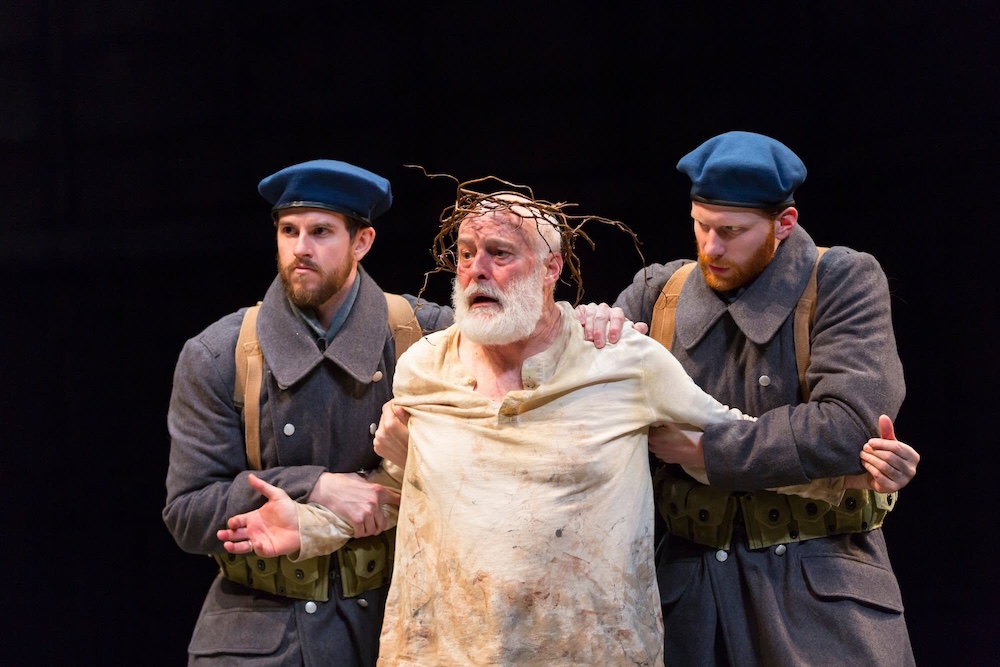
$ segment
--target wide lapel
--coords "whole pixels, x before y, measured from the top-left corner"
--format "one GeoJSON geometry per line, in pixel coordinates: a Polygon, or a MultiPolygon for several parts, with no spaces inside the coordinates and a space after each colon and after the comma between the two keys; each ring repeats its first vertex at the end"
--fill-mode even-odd
{"type": "Polygon", "coordinates": [[[283,284],[279,276],[274,279],[268,290],[262,303],[257,325],[261,349],[268,366],[280,387],[285,388],[292,386],[319,364],[322,360],[323,356],[316,343],[315,336],[292,310],[286,296],[283,284]]]}
{"type": "Polygon", "coordinates": [[[385,342],[388,335],[388,309],[384,293],[359,264],[358,269],[358,278],[361,282],[356,300],[347,319],[325,352],[326,358],[343,369],[348,374],[360,383],[370,384],[382,358],[385,342]]]}
{"type": "Polygon", "coordinates": [[[325,358],[337,365],[358,382],[370,383],[381,359],[388,328],[388,316],[384,293],[358,265],[359,291],[348,318],[324,353],[319,350],[314,335],[290,308],[279,276],[271,285],[262,304],[258,325],[258,334],[265,359],[279,386],[286,388],[294,385],[307,375],[325,358]]]}

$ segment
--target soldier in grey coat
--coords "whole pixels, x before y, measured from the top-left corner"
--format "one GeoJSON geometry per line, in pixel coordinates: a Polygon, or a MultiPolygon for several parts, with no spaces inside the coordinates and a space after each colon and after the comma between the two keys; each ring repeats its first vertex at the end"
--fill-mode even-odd
{"type": "MultiPolygon", "coordinates": [[[[279,272],[260,305],[256,330],[263,355],[263,377],[260,395],[260,476],[301,502],[321,502],[350,523],[357,538],[380,534],[385,526],[382,504],[398,504],[398,493],[367,481],[356,472],[376,468],[380,460],[372,449],[372,438],[383,404],[390,399],[396,352],[388,323],[386,296],[359,264],[374,240],[372,221],[392,204],[388,180],[342,161],[319,160],[289,167],[261,181],[259,191],[272,204],[277,236],[279,272]]],[[[374,665],[392,554],[376,544],[368,550],[369,590],[346,590],[337,554],[326,563],[292,563],[246,555],[220,556],[221,573],[209,590],[189,646],[189,664],[292,665],[374,665]],[[292,598],[292,590],[301,584],[308,589],[292,598]]],[[[216,533],[230,517],[261,505],[261,496],[247,484],[248,458],[240,410],[234,405],[235,349],[245,309],[220,319],[186,343],[177,362],[168,416],[171,446],[164,520],[181,549],[196,554],[224,554],[216,533]]]]}
{"type": "MultiPolygon", "coordinates": [[[[711,139],[681,160],[677,167],[692,179],[692,215],[699,252],[698,267],[688,275],[676,303],[675,332],[665,343],[700,387],[724,403],[760,418],[755,422],[731,422],[708,427],[700,437],[665,428],[650,433],[650,448],[662,462],[705,466],[710,486],[698,483],[672,464],[658,474],[661,510],[669,535],[658,560],[658,579],[664,611],[666,662],[683,665],[809,665],[832,664],[905,665],[913,663],[901,596],[879,524],[895,498],[868,491],[847,491],[840,505],[764,491],[859,472],[859,446],[874,435],[881,414],[894,418],[904,396],[903,374],[894,338],[886,276],[873,256],[843,247],[833,247],[819,260],[810,363],[804,389],[797,377],[792,315],[817,260],[817,245],[799,225],[792,195],[805,178],[805,166],[788,148],[767,136],[732,131],[711,139]]],[[[641,270],[616,302],[632,321],[652,322],[667,278],[688,261],[677,261],[641,270]]]]}

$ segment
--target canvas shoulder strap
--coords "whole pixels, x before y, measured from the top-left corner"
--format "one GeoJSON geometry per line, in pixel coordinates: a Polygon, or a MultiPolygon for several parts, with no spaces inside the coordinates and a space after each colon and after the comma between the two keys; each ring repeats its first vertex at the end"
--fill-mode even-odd
{"type": "Polygon", "coordinates": [[[670,350],[675,328],[675,316],[679,295],[688,276],[697,264],[692,262],[682,266],[670,276],[663,288],[654,307],[649,335],[670,350]]]}
{"type": "MultiPolygon", "coordinates": [[[[248,308],[243,320],[235,351],[235,362],[236,374],[234,386],[234,406],[242,412],[247,458],[251,470],[261,470],[259,427],[261,390],[263,375],[263,359],[256,331],[256,323],[260,305],[260,301],[255,306],[248,308]]],[[[397,360],[410,345],[421,337],[422,333],[412,308],[407,300],[400,295],[384,293],[387,301],[389,324],[395,343],[397,360]]]]}
{"type": "Polygon", "coordinates": [[[389,325],[395,342],[396,356],[397,361],[406,349],[422,336],[422,332],[413,310],[408,301],[400,295],[386,292],[385,294],[388,310],[389,325]]]}
{"type": "Polygon", "coordinates": [[[256,331],[256,322],[260,307],[259,303],[249,308],[244,316],[235,350],[235,363],[236,376],[234,387],[234,405],[241,411],[244,424],[247,458],[250,469],[261,470],[259,433],[260,398],[262,379],[262,355],[256,331]],[[252,400],[246,401],[248,395],[252,400]]]}
{"type": "Polygon", "coordinates": [[[796,307],[793,325],[793,334],[797,368],[801,393],[803,402],[809,402],[810,390],[806,382],[806,375],[810,362],[810,343],[811,331],[815,316],[817,291],[817,275],[820,259],[829,248],[817,246],[818,253],[807,285],[796,307]]]}

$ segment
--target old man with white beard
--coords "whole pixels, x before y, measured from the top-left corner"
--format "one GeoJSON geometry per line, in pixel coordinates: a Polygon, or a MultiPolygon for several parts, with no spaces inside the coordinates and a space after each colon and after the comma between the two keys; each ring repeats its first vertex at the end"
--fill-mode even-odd
{"type": "Polygon", "coordinates": [[[554,301],[554,289],[564,265],[562,230],[568,229],[557,211],[544,211],[524,197],[485,194],[457,225],[454,301],[456,325],[418,341],[401,359],[394,386],[395,402],[409,413],[409,446],[397,534],[396,563],[380,645],[380,665],[558,664],[653,665],[662,664],[662,627],[652,559],[653,506],[646,445],[648,426],[664,420],[698,425],[745,417],[702,392],[663,348],[636,331],[625,331],[619,344],[599,350],[587,341],[570,304],[554,301]]]}

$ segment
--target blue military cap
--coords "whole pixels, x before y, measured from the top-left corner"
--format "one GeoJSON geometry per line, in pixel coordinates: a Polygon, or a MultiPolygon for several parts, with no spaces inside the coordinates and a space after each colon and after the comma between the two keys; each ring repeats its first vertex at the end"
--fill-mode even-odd
{"type": "Polygon", "coordinates": [[[731,131],[712,138],[682,158],[677,165],[678,170],[688,175],[692,182],[691,199],[698,202],[726,206],[768,209],[794,205],[793,193],[806,179],[806,167],[796,154],[779,141],[763,135],[744,131],[731,131]]]}
{"type": "Polygon", "coordinates": [[[392,198],[390,183],[387,179],[361,168],[341,161],[320,159],[289,166],[261,180],[258,187],[260,194],[273,205],[272,215],[289,208],[316,208],[338,212],[356,219],[368,225],[391,206],[392,198]]]}

